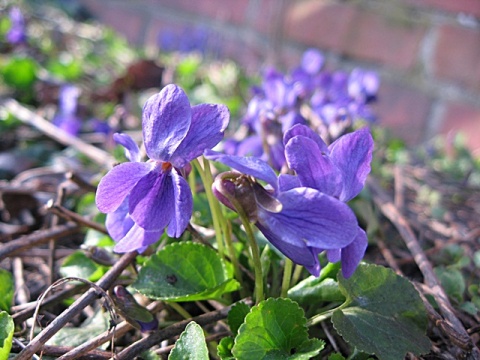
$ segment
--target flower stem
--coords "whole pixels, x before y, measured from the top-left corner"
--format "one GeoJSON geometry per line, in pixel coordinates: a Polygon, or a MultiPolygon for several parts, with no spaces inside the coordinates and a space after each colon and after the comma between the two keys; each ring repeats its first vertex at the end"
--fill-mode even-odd
{"type": "Polygon", "coordinates": [[[264,298],[263,274],[260,255],[259,248],[254,236],[252,226],[242,206],[233,198],[230,199],[230,201],[237,211],[245,229],[251,252],[252,259],[255,272],[255,299],[257,304],[263,300],[264,298]]]}
{"type": "MultiPolygon", "coordinates": [[[[212,189],[213,178],[209,166],[208,160],[204,158],[204,164],[203,169],[198,160],[193,161],[194,166],[199,173],[205,188],[206,193],[213,219],[218,249],[221,257],[224,258],[224,243],[221,235],[223,233],[230,260],[232,262],[236,279],[240,282],[242,289],[244,289],[239,263],[234,250],[231,234],[230,227],[221,210],[220,205],[213,194],[212,189]]],[[[241,290],[242,295],[244,295],[242,290],[241,290]]]]}
{"type": "Polygon", "coordinates": [[[218,210],[218,206],[215,206],[216,201],[214,197],[211,189],[213,181],[208,162],[205,158],[205,160],[203,169],[202,167],[197,159],[192,162],[197,170],[202,180],[207,198],[212,215],[213,222],[218,251],[222,259],[224,258],[224,245],[222,237],[222,233],[219,219],[220,213],[218,210]]]}
{"type": "Polygon", "coordinates": [[[289,290],[291,278],[292,277],[293,263],[289,258],[285,258],[285,264],[283,276],[281,293],[281,297],[286,298],[288,290],[289,290]]]}

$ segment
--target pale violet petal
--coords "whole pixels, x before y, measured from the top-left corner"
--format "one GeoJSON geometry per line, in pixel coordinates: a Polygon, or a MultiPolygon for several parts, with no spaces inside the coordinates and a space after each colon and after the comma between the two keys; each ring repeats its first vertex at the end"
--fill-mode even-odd
{"type": "Polygon", "coordinates": [[[152,170],[152,164],[136,162],[127,162],[118,165],[111,169],[101,180],[98,186],[96,194],[96,205],[101,212],[108,213],[115,211],[119,207],[138,181],[152,170]]]}
{"type": "Polygon", "coordinates": [[[139,162],[141,158],[140,151],[138,146],[136,143],[129,135],[121,133],[115,133],[113,136],[114,141],[119,144],[123,146],[125,149],[125,154],[128,160],[132,162],[139,162]]]}
{"type": "Polygon", "coordinates": [[[211,149],[219,143],[223,138],[223,134],[229,122],[229,112],[227,107],[223,105],[209,104],[202,104],[192,107],[192,119],[189,131],[181,143],[177,148],[172,156],[170,161],[177,167],[181,168],[194,159],[200,156],[205,149],[211,149]]]}
{"type": "Polygon", "coordinates": [[[167,232],[168,236],[177,238],[180,237],[187,227],[193,212],[193,200],[191,190],[186,180],[182,176],[178,174],[176,170],[172,168],[171,175],[173,181],[175,214],[168,225],[167,232]]]}
{"type": "Polygon", "coordinates": [[[182,89],[175,85],[171,84],[166,86],[158,93],[149,98],[145,104],[143,110],[142,122],[144,141],[147,153],[150,158],[159,161],[169,161],[172,155],[179,146],[187,134],[191,123],[191,108],[188,98],[182,89]]]}

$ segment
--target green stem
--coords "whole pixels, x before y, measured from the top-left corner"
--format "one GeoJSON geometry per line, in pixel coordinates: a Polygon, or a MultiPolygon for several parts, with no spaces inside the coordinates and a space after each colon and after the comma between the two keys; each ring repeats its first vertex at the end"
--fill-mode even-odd
{"type": "Polygon", "coordinates": [[[188,319],[192,318],[192,315],[191,315],[182,307],[177,303],[175,302],[167,302],[170,307],[172,308],[179,314],[186,319],[188,319]]]}
{"type": "Polygon", "coordinates": [[[251,252],[252,259],[255,272],[255,293],[256,305],[264,299],[263,275],[259,248],[254,235],[251,224],[242,206],[234,198],[230,198],[229,200],[235,208],[240,218],[245,229],[251,252]]]}
{"type": "Polygon", "coordinates": [[[293,285],[297,284],[300,279],[301,274],[303,270],[303,267],[304,266],[296,264],[291,283],[293,285]]]}
{"type": "Polygon", "coordinates": [[[217,202],[213,195],[211,187],[213,182],[208,162],[206,164],[204,161],[204,169],[196,158],[193,162],[196,169],[197,169],[202,180],[207,198],[212,215],[213,222],[218,251],[222,259],[224,259],[224,245],[222,237],[222,233],[219,219],[220,215],[218,210],[218,206],[215,206],[217,202]]]}
{"type": "Polygon", "coordinates": [[[285,258],[285,264],[283,276],[282,286],[281,293],[281,297],[286,298],[288,290],[289,290],[291,278],[292,277],[293,263],[289,258],[285,258]]]}
{"type": "Polygon", "coordinates": [[[222,258],[224,258],[224,243],[221,234],[223,233],[230,260],[232,262],[236,279],[240,282],[241,288],[240,293],[246,297],[244,293],[245,289],[243,285],[242,275],[237,257],[234,250],[230,227],[220,207],[220,205],[213,194],[212,189],[213,177],[211,173],[209,164],[207,159],[204,158],[204,164],[203,169],[198,160],[194,160],[193,164],[199,173],[205,188],[205,190],[211,211],[214,225],[218,249],[222,258]]]}
{"type": "Polygon", "coordinates": [[[307,320],[307,326],[312,326],[317,324],[331,317],[336,310],[342,309],[346,307],[350,304],[351,301],[345,301],[344,303],[339,306],[333,307],[333,308],[320,313],[307,320]]]}

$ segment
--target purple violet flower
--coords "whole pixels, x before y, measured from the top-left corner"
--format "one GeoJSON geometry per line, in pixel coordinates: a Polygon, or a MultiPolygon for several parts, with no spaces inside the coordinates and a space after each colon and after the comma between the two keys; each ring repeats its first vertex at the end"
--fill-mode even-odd
{"type": "MultiPolygon", "coordinates": [[[[344,135],[328,146],[323,141],[314,131],[304,125],[295,125],[285,135],[285,149],[288,166],[296,172],[296,177],[289,177],[289,187],[303,186],[312,188],[345,202],[349,201],[359,194],[363,187],[370,170],[374,143],[368,128],[363,128],[352,133],[344,135]]],[[[342,261],[342,271],[346,279],[352,275],[363,256],[368,243],[367,237],[363,229],[357,226],[357,233],[353,242],[346,247],[335,249],[327,249],[327,257],[331,262],[342,261]]]]}
{"type": "Polygon", "coordinates": [[[6,38],[9,43],[13,45],[17,45],[25,42],[26,40],[25,21],[23,15],[21,11],[18,7],[12,7],[10,10],[9,15],[11,26],[9,30],[6,35],[6,38]]]}
{"type": "MultiPolygon", "coordinates": [[[[191,106],[187,96],[180,87],[172,84],[166,86],[157,94],[148,99],[143,109],[143,119],[142,124],[144,141],[147,154],[150,159],[146,162],[126,162],[114,167],[100,181],[96,196],[96,203],[99,210],[105,213],[113,213],[128,201],[128,214],[134,223],[145,232],[143,238],[126,235],[122,241],[128,245],[121,251],[131,251],[143,248],[151,243],[150,237],[145,241],[145,236],[161,232],[166,228],[168,236],[179,238],[187,226],[193,211],[192,195],[188,184],[184,177],[189,168],[189,163],[202,154],[205,149],[211,149],[223,138],[223,134],[229,120],[229,111],[224,105],[206,104],[191,106]]],[[[132,150],[133,146],[127,144],[127,149],[132,150]]]]}
{"type": "Polygon", "coordinates": [[[53,124],[60,128],[69,134],[73,136],[77,135],[81,129],[82,123],[80,119],[77,115],[78,101],[80,94],[80,89],[76,86],[68,84],[60,88],[58,112],[55,116],[53,120],[53,124]]]}
{"type": "Polygon", "coordinates": [[[225,155],[207,149],[203,155],[212,161],[218,161],[235,169],[243,174],[231,172],[224,173],[218,175],[213,185],[213,190],[215,194],[223,204],[235,210],[235,207],[229,199],[235,199],[242,207],[249,218],[265,236],[271,244],[294,262],[304,266],[313,276],[319,276],[320,270],[318,255],[323,250],[335,250],[346,247],[352,243],[357,233],[358,225],[355,215],[347,205],[339,200],[312,188],[304,187],[288,188],[288,177],[282,180],[282,175],[279,179],[271,167],[262,160],[252,157],[242,157],[225,155]],[[253,178],[265,181],[271,188],[267,190],[257,183],[253,178]]]}

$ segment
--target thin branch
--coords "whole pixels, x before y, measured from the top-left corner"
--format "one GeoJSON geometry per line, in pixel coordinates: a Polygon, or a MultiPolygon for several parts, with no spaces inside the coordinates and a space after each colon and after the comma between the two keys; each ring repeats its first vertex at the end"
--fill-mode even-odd
{"type": "MultiPolygon", "coordinates": [[[[134,327],[126,321],[122,321],[121,323],[116,325],[112,330],[105,331],[105,332],[91,339],[85,343],[73,349],[61,356],[58,360],[70,360],[77,359],[81,355],[85,354],[93,349],[98,347],[102,344],[110,340],[115,337],[118,338],[122,337],[122,336],[134,327]]],[[[146,307],[150,312],[155,313],[164,306],[162,302],[153,302],[146,307]]]]}
{"type": "Polygon", "coordinates": [[[111,168],[115,162],[114,158],[110,154],[99,148],[89,144],[74,136],[67,133],[42,117],[25,107],[12,98],[2,100],[0,103],[4,108],[15,115],[15,117],[25,123],[35,127],[46,135],[60,143],[66,146],[70,146],[81,152],[99,165],[111,168]]]}
{"type": "MultiPolygon", "coordinates": [[[[81,312],[84,308],[90,304],[99,296],[98,291],[91,287],[87,292],[78,299],[67,309],[56,318],[31,341],[26,347],[14,360],[27,360],[31,358],[33,354],[39,351],[46,342],[57,332],[62,328],[75,316],[81,312]]],[[[111,287],[118,277],[129,264],[135,259],[137,252],[131,252],[123,255],[118,261],[96,284],[96,285],[104,290],[106,290],[111,287]]]]}
{"type": "Polygon", "coordinates": [[[77,224],[71,223],[61,225],[57,226],[44,230],[39,230],[31,234],[23,236],[17,239],[8,242],[4,244],[0,247],[0,261],[7,257],[15,254],[22,250],[27,249],[43,244],[48,243],[50,239],[54,238],[58,238],[76,233],[80,228],[77,224]]]}
{"type": "Polygon", "coordinates": [[[85,226],[93,229],[100,232],[108,235],[107,229],[103,225],[85,218],[78,214],[60,205],[56,204],[52,201],[49,201],[46,206],[46,210],[50,211],[56,215],[61,217],[67,220],[70,220],[77,223],[77,224],[85,226]]]}
{"type": "MultiPolygon", "coordinates": [[[[373,195],[374,201],[383,213],[395,226],[401,235],[407,247],[413,255],[414,259],[423,275],[426,285],[431,289],[433,294],[442,314],[446,320],[459,334],[468,336],[464,326],[456,316],[447,295],[438,280],[434,272],[431,264],[428,260],[409,224],[406,218],[400,213],[393,203],[389,196],[371,176],[367,182],[370,190],[373,195]]],[[[472,355],[478,358],[480,353],[477,348],[472,355]]]]}
{"type": "MultiPolygon", "coordinates": [[[[149,336],[139,340],[126,348],[115,357],[115,360],[129,360],[134,358],[141,353],[164,340],[180,334],[191,321],[194,321],[201,326],[221,320],[227,317],[229,311],[232,305],[231,305],[223,309],[200,315],[174,324],[164,329],[153,332],[149,336]]],[[[249,299],[244,301],[249,304],[253,302],[249,299]]]]}

